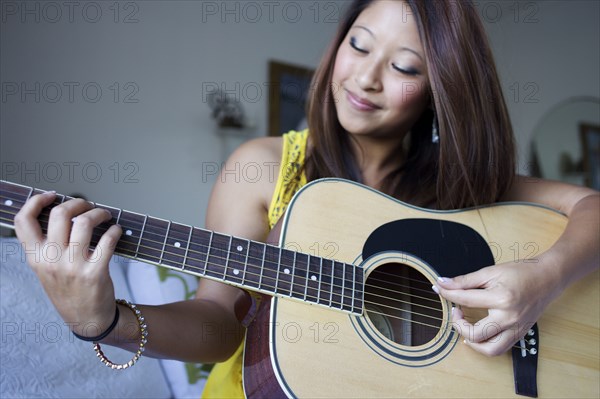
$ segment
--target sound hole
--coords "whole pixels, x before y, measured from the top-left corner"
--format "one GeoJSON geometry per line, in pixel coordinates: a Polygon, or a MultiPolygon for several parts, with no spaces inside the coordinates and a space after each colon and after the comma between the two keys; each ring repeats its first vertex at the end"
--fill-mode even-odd
{"type": "Polygon", "coordinates": [[[442,305],[439,296],[432,291],[432,283],[422,274],[410,266],[398,263],[389,263],[379,267],[370,274],[366,282],[365,303],[368,317],[378,331],[388,339],[396,343],[408,346],[417,346],[425,344],[433,339],[439,333],[443,317],[442,305]]]}

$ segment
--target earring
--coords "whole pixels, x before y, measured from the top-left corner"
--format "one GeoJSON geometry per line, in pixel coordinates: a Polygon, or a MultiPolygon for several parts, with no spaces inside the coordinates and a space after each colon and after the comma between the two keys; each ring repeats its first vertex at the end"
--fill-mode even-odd
{"type": "Polygon", "coordinates": [[[436,115],[434,114],[432,126],[432,136],[431,140],[433,144],[439,143],[440,137],[439,137],[437,124],[436,115]]]}

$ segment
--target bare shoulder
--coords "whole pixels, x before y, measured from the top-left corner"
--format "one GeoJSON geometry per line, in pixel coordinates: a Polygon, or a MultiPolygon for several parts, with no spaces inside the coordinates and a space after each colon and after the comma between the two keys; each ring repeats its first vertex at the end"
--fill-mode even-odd
{"type": "Polygon", "coordinates": [[[277,162],[281,159],[282,145],[282,137],[260,137],[247,141],[235,150],[230,157],[229,161],[233,160],[240,161],[244,160],[251,161],[277,162]]]}
{"type": "MultiPolygon", "coordinates": [[[[252,240],[265,241],[269,231],[268,219],[267,215],[271,197],[275,189],[278,174],[282,148],[282,137],[265,137],[251,140],[243,144],[234,151],[222,167],[219,175],[215,181],[209,201],[206,217],[206,227],[210,230],[252,240]]],[[[235,310],[231,307],[243,297],[242,290],[202,278],[196,297],[219,303],[233,314],[235,310]]]]}
{"type": "Polygon", "coordinates": [[[282,137],[264,137],[251,140],[243,144],[233,152],[223,166],[219,175],[214,185],[209,204],[207,216],[207,224],[210,229],[238,234],[251,239],[262,239],[267,232],[268,226],[260,221],[264,220],[276,185],[282,148],[282,137]]]}

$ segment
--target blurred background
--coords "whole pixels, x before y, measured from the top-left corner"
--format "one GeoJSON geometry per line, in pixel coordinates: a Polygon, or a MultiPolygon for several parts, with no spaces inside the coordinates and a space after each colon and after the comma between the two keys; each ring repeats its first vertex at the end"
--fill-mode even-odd
{"type": "MultiPolygon", "coordinates": [[[[343,13],[347,1],[74,1],[1,1],[0,69],[2,89],[0,116],[1,178],[67,194],[78,192],[97,202],[202,227],[209,193],[224,160],[243,141],[267,134],[269,127],[269,62],[314,70],[343,13]],[[239,125],[223,123],[213,117],[215,91],[223,92],[241,114],[239,125]]],[[[476,1],[490,38],[519,146],[519,172],[592,185],[583,161],[585,149],[592,161],[600,122],[600,27],[600,2],[571,0],[527,1],[476,1]],[[583,149],[583,135],[592,144],[583,149]],[[591,127],[581,134],[581,124],[591,127]]],[[[242,178],[253,178],[255,171],[241,167],[231,172],[242,178]]]]}

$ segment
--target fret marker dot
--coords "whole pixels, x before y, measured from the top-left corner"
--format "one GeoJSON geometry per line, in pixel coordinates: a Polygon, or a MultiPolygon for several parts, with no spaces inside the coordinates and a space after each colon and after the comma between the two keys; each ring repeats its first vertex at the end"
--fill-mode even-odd
{"type": "Polygon", "coordinates": [[[233,272],[233,274],[237,276],[238,274],[239,276],[240,271],[238,269],[234,269],[233,272]]]}
{"type": "Polygon", "coordinates": [[[317,281],[317,277],[314,275],[312,275],[311,278],[312,281],[317,281]]]}
{"type": "Polygon", "coordinates": [[[131,236],[133,234],[132,230],[126,230],[125,233],[127,236],[131,236]]]}
{"type": "Polygon", "coordinates": [[[11,206],[13,205],[13,201],[11,200],[7,200],[3,203],[7,206],[11,206]]]}
{"type": "Polygon", "coordinates": [[[290,269],[289,268],[285,268],[284,270],[284,274],[290,274],[290,269]]]}
{"type": "Polygon", "coordinates": [[[238,245],[236,249],[238,249],[236,250],[240,252],[243,251],[243,247],[240,245],[238,245]]]}
{"type": "Polygon", "coordinates": [[[174,246],[178,248],[181,247],[181,243],[180,242],[176,242],[175,241],[174,246]]]}

